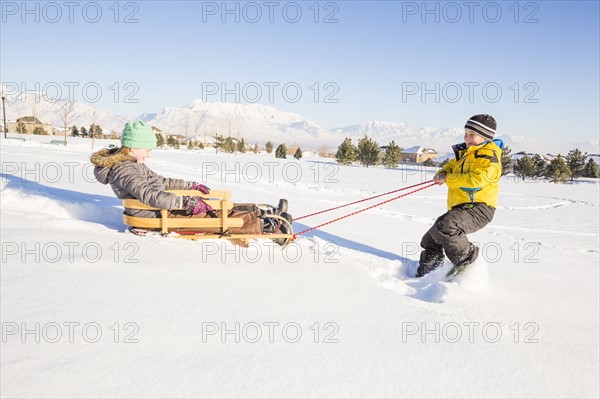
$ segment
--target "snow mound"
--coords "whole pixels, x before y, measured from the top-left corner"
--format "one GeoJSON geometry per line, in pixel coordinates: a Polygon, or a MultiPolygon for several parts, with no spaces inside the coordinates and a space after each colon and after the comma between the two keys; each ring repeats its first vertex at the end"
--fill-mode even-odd
{"type": "MultiPolygon", "coordinates": [[[[120,205],[119,201],[115,200],[108,204],[104,203],[101,196],[79,193],[69,190],[45,186],[37,183],[18,179],[2,180],[0,184],[0,200],[4,214],[10,213],[17,216],[20,222],[28,218],[38,221],[53,221],[54,228],[68,224],[82,225],[86,222],[91,222],[106,226],[114,230],[121,230],[125,227],[120,223],[122,208],[115,205],[120,205]]],[[[3,222],[5,226],[8,221],[3,222]]]]}
{"type": "MultiPolygon", "coordinates": [[[[481,256],[462,273],[450,282],[445,275],[451,270],[452,264],[448,261],[441,267],[420,278],[408,278],[406,284],[413,289],[407,292],[408,296],[427,302],[440,303],[456,299],[464,299],[469,298],[471,292],[483,292],[487,290],[488,286],[488,270],[487,263],[481,256]]],[[[416,273],[416,268],[412,273],[407,275],[414,276],[416,273]]]]}

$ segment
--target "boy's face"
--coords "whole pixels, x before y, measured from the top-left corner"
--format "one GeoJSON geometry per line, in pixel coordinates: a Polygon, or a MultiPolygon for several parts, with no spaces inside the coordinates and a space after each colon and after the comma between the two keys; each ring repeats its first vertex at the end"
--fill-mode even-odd
{"type": "Polygon", "coordinates": [[[134,157],[137,161],[137,163],[143,163],[146,158],[150,157],[150,154],[151,150],[147,149],[131,149],[129,153],[130,156],[134,157]]]}
{"type": "Polygon", "coordinates": [[[487,140],[470,129],[465,129],[465,131],[464,140],[467,145],[467,147],[479,145],[485,142],[487,140]]]}

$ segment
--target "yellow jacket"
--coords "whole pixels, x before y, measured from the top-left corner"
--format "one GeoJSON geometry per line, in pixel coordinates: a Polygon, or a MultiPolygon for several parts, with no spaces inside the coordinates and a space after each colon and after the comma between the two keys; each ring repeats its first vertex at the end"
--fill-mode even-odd
{"type": "Polygon", "coordinates": [[[458,205],[475,202],[484,203],[496,209],[499,188],[498,183],[502,173],[501,155],[504,144],[501,140],[497,139],[476,146],[466,147],[465,142],[452,147],[455,153],[455,158],[446,163],[437,173],[446,172],[446,183],[449,187],[447,202],[448,209],[458,205]]]}

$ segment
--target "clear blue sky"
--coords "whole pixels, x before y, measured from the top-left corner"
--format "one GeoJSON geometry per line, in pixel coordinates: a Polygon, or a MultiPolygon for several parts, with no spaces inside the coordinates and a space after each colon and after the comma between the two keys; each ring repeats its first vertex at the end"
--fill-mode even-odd
{"type": "MultiPolygon", "coordinates": [[[[373,120],[405,122],[413,126],[461,127],[471,114],[490,113],[498,120],[500,134],[519,134],[554,143],[599,139],[599,45],[599,1],[475,2],[426,2],[401,2],[385,1],[289,2],[285,1],[227,2],[232,13],[224,13],[222,2],[180,1],[78,2],[70,9],[62,2],[26,2],[2,1],[1,51],[1,82],[25,83],[27,90],[46,85],[49,96],[56,92],[56,83],[68,94],[68,81],[80,84],[73,92],[75,100],[94,99],[96,86],[103,90],[96,105],[130,118],[145,112],[159,112],[163,106],[179,107],[203,97],[210,101],[221,101],[221,82],[234,91],[236,82],[240,82],[239,102],[254,101],[303,115],[328,129],[373,120]],[[82,92],[83,85],[93,83],[87,96],[82,92]],[[217,87],[219,91],[213,95],[205,89],[217,87]],[[295,101],[297,86],[303,94],[295,101]],[[281,89],[288,83],[287,98],[281,89]],[[273,99],[269,98],[269,84],[273,89],[273,99]],[[138,103],[125,102],[126,95],[138,103]],[[337,103],[325,102],[326,95],[337,103]],[[429,90],[423,99],[422,89],[429,90]],[[261,86],[261,97],[255,87],[261,86]]],[[[232,93],[225,100],[237,101],[232,93]]]]}

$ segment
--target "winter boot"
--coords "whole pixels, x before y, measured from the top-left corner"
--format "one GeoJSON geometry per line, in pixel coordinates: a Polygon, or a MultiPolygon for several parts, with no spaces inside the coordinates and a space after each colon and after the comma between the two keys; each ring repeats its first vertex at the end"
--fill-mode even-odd
{"type": "Polygon", "coordinates": [[[451,279],[461,273],[478,258],[479,248],[472,244],[471,243],[471,248],[466,258],[456,264],[447,274],[447,278],[451,279]]]}
{"type": "Polygon", "coordinates": [[[271,205],[263,204],[264,205],[259,205],[259,208],[261,212],[261,217],[268,217],[268,215],[280,215],[288,210],[288,201],[285,199],[280,199],[278,204],[276,207],[271,205]]]}
{"type": "Polygon", "coordinates": [[[444,254],[443,250],[435,250],[427,249],[422,251],[420,257],[420,263],[417,272],[416,277],[422,277],[425,275],[442,266],[444,261],[444,254]]]}
{"type": "Polygon", "coordinates": [[[288,201],[285,199],[280,199],[277,207],[273,210],[274,214],[278,215],[282,215],[283,213],[287,212],[288,208],[288,201]]]}
{"type": "MultiPolygon", "coordinates": [[[[289,234],[290,232],[290,228],[288,225],[281,221],[276,221],[279,223],[279,227],[276,233],[285,234],[289,234]]],[[[280,216],[284,218],[288,221],[290,226],[292,225],[292,221],[293,219],[291,215],[285,212],[280,215],[280,216]]],[[[283,246],[286,243],[287,239],[285,238],[278,238],[272,240],[279,245],[283,246]]]]}

